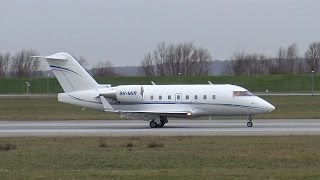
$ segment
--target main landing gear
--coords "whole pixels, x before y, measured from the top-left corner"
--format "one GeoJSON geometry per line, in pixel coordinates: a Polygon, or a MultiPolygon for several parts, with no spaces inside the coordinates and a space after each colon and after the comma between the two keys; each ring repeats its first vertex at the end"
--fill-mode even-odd
{"type": "Polygon", "coordinates": [[[153,119],[149,122],[150,127],[153,128],[160,128],[164,127],[165,124],[169,122],[168,121],[167,117],[165,117],[161,116],[161,117],[153,119]]]}
{"type": "Polygon", "coordinates": [[[252,127],[253,126],[252,119],[253,121],[253,116],[251,115],[249,115],[248,118],[247,127],[252,127]]]}

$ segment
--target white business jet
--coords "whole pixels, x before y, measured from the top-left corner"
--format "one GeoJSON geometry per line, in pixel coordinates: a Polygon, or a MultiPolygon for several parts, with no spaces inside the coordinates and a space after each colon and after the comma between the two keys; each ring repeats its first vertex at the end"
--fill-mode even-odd
{"type": "Polygon", "coordinates": [[[110,85],[99,85],[86,71],[71,55],[63,52],[41,58],[45,58],[63,89],[64,93],[58,93],[58,101],[80,106],[108,112],[118,113],[123,117],[138,119],[148,120],[151,128],[161,128],[168,122],[168,118],[194,118],[204,116],[248,116],[247,126],[252,128],[252,124],[253,115],[270,112],[274,110],[274,106],[241,87],[233,85],[215,85],[210,82],[206,85],[157,85],[152,82],[152,85],[122,85],[113,87],[110,85]]]}

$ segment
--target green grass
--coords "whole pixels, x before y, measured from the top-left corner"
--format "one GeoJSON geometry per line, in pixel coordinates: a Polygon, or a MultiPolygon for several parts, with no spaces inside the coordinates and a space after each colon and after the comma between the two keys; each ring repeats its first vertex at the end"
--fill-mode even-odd
{"type": "MultiPolygon", "coordinates": [[[[198,76],[194,77],[184,76],[181,77],[181,84],[206,84],[210,81],[215,84],[233,84],[241,86],[253,92],[263,92],[268,89],[271,92],[311,92],[311,75],[270,75],[268,76],[198,76]]],[[[26,93],[26,81],[30,82],[31,86],[29,88],[30,93],[38,94],[39,93],[56,93],[63,92],[56,78],[2,78],[0,81],[0,94],[15,94],[26,93]]],[[[153,81],[157,84],[178,84],[178,77],[174,76],[166,76],[164,77],[118,77],[98,78],[97,81],[102,84],[112,84],[112,86],[134,84],[151,84],[150,81],[153,81]]],[[[317,93],[320,89],[320,75],[314,75],[314,89],[317,93]]]]}
{"type": "Polygon", "coordinates": [[[320,151],[319,136],[289,136],[287,137],[101,137],[91,137],[27,138],[1,138],[0,142],[10,142],[16,144],[18,148],[8,151],[0,151],[0,179],[320,179],[320,151]],[[99,147],[99,143],[102,138],[107,143],[107,147],[99,147]],[[152,148],[148,146],[152,143],[162,144],[162,146],[152,148]],[[128,143],[132,142],[133,146],[127,147],[128,143]]]}
{"type": "Polygon", "coordinates": [[[270,113],[268,113],[256,116],[256,118],[287,118],[296,119],[303,118],[301,119],[309,118],[311,119],[320,118],[320,96],[261,96],[261,98],[265,99],[276,107],[276,110],[270,113]]]}
{"type": "Polygon", "coordinates": [[[85,119],[119,119],[119,115],[112,113],[106,113],[99,111],[88,109],[82,110],[82,107],[61,103],[57,102],[57,98],[48,98],[0,98],[0,120],[69,120],[80,119],[78,120],[85,119]]]}
{"type": "MultiPolygon", "coordinates": [[[[0,98],[0,120],[73,120],[90,119],[97,120],[120,119],[120,115],[113,113],[109,113],[87,109],[83,110],[81,107],[57,102],[57,98],[0,98]]],[[[276,110],[272,112],[256,116],[255,118],[320,118],[320,96],[264,96],[263,98],[273,104],[276,108],[276,110]]],[[[224,118],[247,118],[245,117],[223,117],[224,118]]],[[[214,119],[218,119],[222,117],[214,117],[214,119]]]]}

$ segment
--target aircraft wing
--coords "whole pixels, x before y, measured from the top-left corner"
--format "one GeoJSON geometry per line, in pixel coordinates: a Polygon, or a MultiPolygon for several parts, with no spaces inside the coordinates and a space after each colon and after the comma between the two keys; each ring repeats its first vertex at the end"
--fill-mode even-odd
{"type": "Polygon", "coordinates": [[[149,120],[161,116],[171,117],[188,116],[192,114],[188,112],[166,112],[148,111],[119,111],[119,112],[121,116],[122,117],[134,119],[138,119],[149,120]]]}
{"type": "Polygon", "coordinates": [[[168,116],[173,115],[184,115],[188,116],[191,115],[191,112],[177,111],[166,112],[160,111],[118,111],[116,112],[123,113],[137,113],[142,114],[140,113],[146,114],[144,113],[148,114],[163,115],[170,115],[168,116]]]}
{"type": "Polygon", "coordinates": [[[134,118],[149,119],[150,119],[150,117],[169,116],[169,117],[180,116],[191,116],[191,112],[185,111],[130,111],[114,110],[113,108],[103,96],[100,96],[104,109],[105,112],[111,112],[120,113],[122,117],[134,118]]]}

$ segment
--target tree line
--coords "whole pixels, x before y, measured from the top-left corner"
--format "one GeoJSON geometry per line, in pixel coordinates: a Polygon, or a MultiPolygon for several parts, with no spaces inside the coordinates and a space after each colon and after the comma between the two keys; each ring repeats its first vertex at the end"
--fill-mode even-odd
{"type": "Polygon", "coordinates": [[[209,71],[209,65],[211,60],[211,56],[207,49],[202,47],[198,48],[192,43],[167,44],[164,42],[158,44],[155,50],[151,53],[146,54],[141,63],[139,71],[140,71],[140,74],[147,76],[165,76],[176,75],[180,74],[189,76],[204,75],[208,75],[209,71]]]}
{"type": "MultiPolygon", "coordinates": [[[[230,59],[226,64],[224,74],[229,75],[258,75],[281,74],[306,74],[312,72],[319,73],[320,69],[320,42],[312,42],[304,53],[301,54],[298,46],[295,42],[287,47],[280,47],[273,56],[268,56],[262,53],[234,52],[230,59]]],[[[196,47],[193,43],[187,42],[188,43],[168,44],[162,42],[157,45],[154,51],[146,54],[142,60],[139,69],[140,75],[149,76],[175,76],[179,74],[186,76],[208,75],[209,74],[212,57],[208,50],[203,47],[196,47]]],[[[39,58],[31,58],[40,54],[36,51],[31,49],[27,50],[25,49],[13,54],[8,52],[0,53],[0,77],[35,77],[41,75],[39,58]]],[[[111,62],[107,61],[101,61],[88,70],[93,77],[108,77],[117,75],[111,62]]],[[[86,58],[73,56],[85,69],[88,69],[88,64],[86,58]]]]}
{"type": "Polygon", "coordinates": [[[279,74],[304,74],[312,72],[318,73],[320,69],[320,42],[314,42],[309,45],[307,50],[302,55],[300,52],[297,44],[295,42],[287,47],[280,47],[274,56],[268,56],[264,54],[260,53],[235,52],[231,58],[231,61],[227,65],[225,74],[242,75],[256,75],[279,74]]]}
{"type": "Polygon", "coordinates": [[[38,75],[38,71],[40,64],[39,65],[39,60],[37,58],[33,58],[30,56],[37,56],[38,54],[36,51],[32,50],[22,50],[16,53],[17,54],[12,55],[8,52],[2,53],[0,51],[0,77],[34,77],[38,75]]]}
{"type": "MultiPolygon", "coordinates": [[[[38,77],[42,74],[40,70],[40,62],[38,58],[34,58],[31,56],[37,56],[40,54],[36,51],[31,49],[23,49],[13,55],[9,52],[4,53],[0,52],[0,78],[7,77],[38,77]]],[[[76,56],[72,55],[92,76],[97,77],[115,76],[117,75],[112,65],[109,61],[103,62],[101,61],[97,64],[90,70],[88,68],[88,64],[86,58],[81,55],[78,59],[76,56]]]]}

